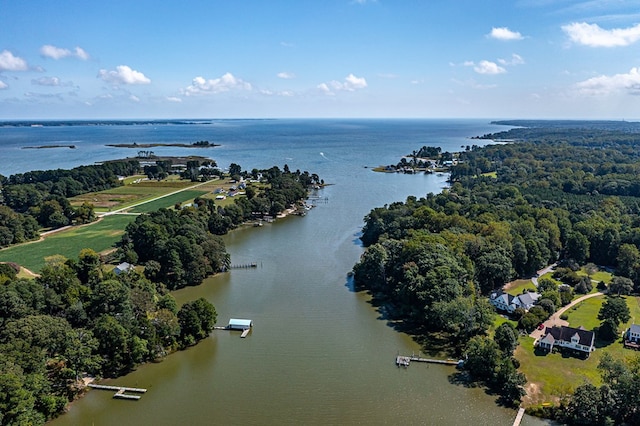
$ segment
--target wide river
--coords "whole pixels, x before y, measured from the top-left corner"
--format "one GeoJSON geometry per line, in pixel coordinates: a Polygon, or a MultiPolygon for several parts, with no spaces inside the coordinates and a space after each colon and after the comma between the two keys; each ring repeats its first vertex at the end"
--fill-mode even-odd
{"type": "MultiPolygon", "coordinates": [[[[225,325],[230,318],[250,318],[255,326],[247,338],[241,340],[239,332],[217,330],[196,346],[171,355],[161,362],[144,365],[128,375],[108,382],[119,385],[149,389],[138,402],[111,399],[111,392],[94,390],[72,405],[69,412],[50,423],[54,425],[244,425],[323,424],[511,425],[517,412],[496,405],[495,398],[480,388],[470,388],[450,382],[454,367],[413,363],[408,369],[395,367],[395,355],[417,353],[422,349],[408,336],[393,329],[372,304],[367,294],[353,292],[347,275],[363,250],[358,238],[366,214],[374,207],[441,190],[447,185],[445,175],[407,175],[374,173],[369,166],[396,163],[401,156],[428,144],[452,151],[473,142],[465,138],[501,129],[484,121],[362,121],[225,122],[196,126],[167,126],[163,129],[147,126],[116,126],[46,129],[0,129],[0,146],[9,146],[11,135],[23,135],[18,144],[42,144],[71,139],[78,148],[71,154],[81,156],[85,145],[93,161],[122,156],[122,152],[108,151],[95,141],[128,142],[208,140],[224,144],[206,152],[226,168],[233,161],[248,169],[276,165],[318,173],[330,185],[318,192],[319,199],[306,217],[290,217],[262,227],[238,230],[225,237],[234,264],[258,262],[258,268],[239,269],[207,279],[202,285],[174,292],[179,304],[203,296],[216,306],[219,325],[225,325]],[[29,133],[47,136],[29,139],[29,133]],[[81,132],[94,132],[88,143],[89,138],[81,132]],[[121,137],[135,131],[137,136],[121,137]]],[[[30,155],[59,155],[61,148],[31,151],[30,155]]],[[[525,417],[523,425],[543,425],[541,420],[525,417]]]]}

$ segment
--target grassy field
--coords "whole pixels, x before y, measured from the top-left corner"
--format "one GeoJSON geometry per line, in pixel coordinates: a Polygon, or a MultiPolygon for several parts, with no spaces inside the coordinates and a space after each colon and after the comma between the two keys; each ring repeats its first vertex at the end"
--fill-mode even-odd
{"type": "Polygon", "coordinates": [[[524,290],[536,291],[536,287],[530,279],[520,279],[511,282],[506,286],[504,287],[504,291],[512,295],[516,296],[523,293],[524,290]]]}
{"type": "Polygon", "coordinates": [[[93,204],[97,212],[103,212],[116,210],[176,191],[187,188],[194,185],[192,181],[170,179],[162,182],[152,181],[142,181],[95,193],[90,193],[71,198],[70,201],[73,206],[78,206],[85,202],[93,204]]]}
{"type": "Polygon", "coordinates": [[[201,196],[208,193],[208,191],[194,190],[186,190],[178,193],[163,197],[159,199],[142,204],[132,208],[129,212],[136,213],[146,213],[155,211],[161,208],[173,208],[176,203],[181,203],[190,202],[197,197],[201,196]]]}
{"type": "MultiPolygon", "coordinates": [[[[525,401],[525,405],[537,405],[547,402],[555,402],[560,396],[571,392],[578,386],[588,381],[596,385],[601,385],[601,378],[597,366],[605,352],[617,359],[633,359],[639,356],[637,352],[624,348],[620,339],[613,343],[605,343],[596,341],[596,349],[587,360],[564,356],[560,353],[554,353],[548,354],[535,351],[533,346],[534,340],[528,336],[520,336],[520,344],[515,355],[521,364],[520,369],[527,377],[529,383],[527,389],[529,394],[525,401]]],[[[569,324],[573,327],[583,326],[589,330],[599,326],[600,322],[597,318],[598,311],[605,299],[604,296],[591,298],[581,303],[569,312],[569,324]]],[[[619,328],[622,333],[635,319],[640,319],[640,298],[627,296],[626,300],[631,314],[631,320],[619,328]]]]}
{"type": "Polygon", "coordinates": [[[134,216],[126,215],[105,216],[100,222],[75,228],[49,236],[44,240],[7,248],[0,251],[0,261],[13,261],[37,273],[45,264],[44,257],[60,254],[68,258],[76,258],[83,248],[90,248],[98,252],[111,248],[121,237],[127,224],[136,218],[134,216]]]}

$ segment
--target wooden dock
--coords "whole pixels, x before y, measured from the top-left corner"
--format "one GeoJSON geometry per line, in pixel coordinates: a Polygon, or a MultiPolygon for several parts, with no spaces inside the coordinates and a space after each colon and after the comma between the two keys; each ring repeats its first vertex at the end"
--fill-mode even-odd
{"type": "Polygon", "coordinates": [[[251,328],[247,328],[243,330],[241,336],[239,337],[243,338],[247,337],[248,333],[249,335],[250,329],[251,328]]]}
{"type": "Polygon", "coordinates": [[[139,388],[135,388],[118,386],[100,385],[91,383],[87,386],[95,389],[115,391],[113,398],[125,399],[130,400],[138,400],[142,397],[139,395],[134,395],[128,394],[125,392],[138,393],[146,393],[148,389],[139,388]]]}
{"type": "Polygon", "coordinates": [[[396,365],[399,366],[408,367],[411,362],[420,362],[456,366],[460,365],[461,361],[451,360],[444,360],[434,359],[428,358],[418,357],[414,355],[410,356],[404,356],[398,355],[396,358],[396,365]]]}
{"type": "Polygon", "coordinates": [[[525,413],[525,409],[524,408],[520,408],[518,412],[515,420],[513,424],[513,426],[519,426],[525,413]]]}

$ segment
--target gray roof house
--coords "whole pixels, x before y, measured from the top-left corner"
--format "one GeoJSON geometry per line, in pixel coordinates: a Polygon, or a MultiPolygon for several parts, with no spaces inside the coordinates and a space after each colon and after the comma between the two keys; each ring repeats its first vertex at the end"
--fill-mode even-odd
{"type": "Polygon", "coordinates": [[[636,349],[640,349],[640,325],[636,324],[632,324],[626,331],[624,335],[624,346],[636,349]]]}
{"type": "Polygon", "coordinates": [[[134,269],[134,266],[127,262],[123,262],[115,267],[113,271],[117,275],[119,275],[123,273],[127,273],[134,269]]]}
{"type": "Polygon", "coordinates": [[[490,303],[496,308],[500,310],[512,313],[518,308],[521,308],[527,311],[534,306],[535,302],[540,298],[540,294],[535,292],[527,292],[517,296],[513,296],[507,293],[495,292],[490,295],[490,303]]]}

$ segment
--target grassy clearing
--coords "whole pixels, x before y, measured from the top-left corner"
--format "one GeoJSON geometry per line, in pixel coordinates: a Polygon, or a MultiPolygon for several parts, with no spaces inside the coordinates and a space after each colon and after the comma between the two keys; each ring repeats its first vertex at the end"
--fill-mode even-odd
{"type": "Polygon", "coordinates": [[[178,193],[163,197],[159,199],[139,205],[131,209],[130,212],[137,213],[146,213],[155,211],[161,208],[173,208],[177,202],[178,203],[192,202],[197,197],[207,194],[207,191],[195,190],[186,190],[178,193]]]}
{"type": "Polygon", "coordinates": [[[526,290],[536,291],[536,287],[530,279],[520,279],[511,282],[511,283],[504,287],[504,291],[510,294],[515,296],[521,294],[526,290]]]}
{"type": "MultiPolygon", "coordinates": [[[[620,339],[613,343],[605,343],[596,341],[596,349],[587,360],[564,356],[560,353],[545,354],[536,352],[533,346],[534,340],[527,336],[520,336],[520,345],[517,349],[515,355],[520,362],[520,371],[525,374],[529,383],[528,388],[530,392],[525,401],[526,405],[537,405],[547,402],[556,402],[559,397],[572,392],[578,386],[586,382],[590,382],[597,386],[601,384],[601,378],[597,366],[603,356],[606,352],[616,359],[629,360],[638,357],[638,352],[624,348],[620,339]]],[[[569,322],[572,327],[583,326],[589,330],[600,325],[597,315],[602,304],[606,300],[603,296],[588,299],[582,302],[569,312],[569,322]]],[[[626,300],[631,314],[631,320],[627,323],[620,326],[620,332],[624,330],[636,319],[640,320],[640,298],[627,296],[626,300]]]]}
{"type": "Polygon", "coordinates": [[[103,218],[100,222],[71,229],[50,235],[45,240],[7,248],[0,251],[0,261],[9,261],[16,262],[34,272],[39,272],[45,263],[44,258],[53,255],[60,254],[68,258],[76,258],[81,250],[85,248],[90,248],[98,252],[111,248],[121,237],[127,224],[134,220],[136,216],[126,215],[116,215],[103,218]]]}

